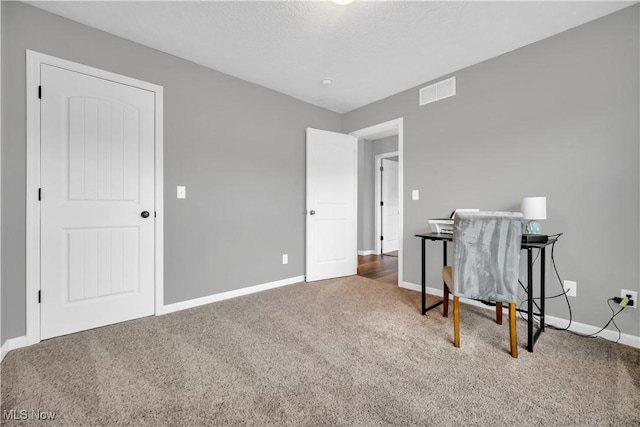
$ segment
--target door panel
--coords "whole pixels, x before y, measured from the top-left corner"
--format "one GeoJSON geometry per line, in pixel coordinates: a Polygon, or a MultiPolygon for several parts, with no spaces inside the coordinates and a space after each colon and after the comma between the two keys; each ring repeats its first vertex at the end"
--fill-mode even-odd
{"type": "Polygon", "coordinates": [[[382,196],[383,206],[381,207],[382,213],[382,235],[384,238],[382,242],[382,252],[387,253],[397,251],[399,247],[399,208],[398,185],[399,173],[398,162],[386,159],[382,159],[382,196]]]}
{"type": "Polygon", "coordinates": [[[307,133],[307,229],[306,272],[307,281],[313,281],[356,274],[357,263],[356,252],[356,138],[352,136],[308,128],[307,133]]]}
{"type": "Polygon", "coordinates": [[[116,102],[87,97],[74,97],[69,100],[70,131],[69,135],[70,199],[75,200],[136,200],[138,187],[138,164],[139,142],[137,135],[139,124],[138,111],[133,107],[116,102]]]}
{"type": "Polygon", "coordinates": [[[42,190],[41,213],[41,335],[43,339],[154,314],[154,119],[154,94],[149,91],[43,64],[41,70],[43,93],[41,104],[41,182],[42,190]],[[150,212],[149,218],[142,218],[140,214],[145,210],[150,212]]]}

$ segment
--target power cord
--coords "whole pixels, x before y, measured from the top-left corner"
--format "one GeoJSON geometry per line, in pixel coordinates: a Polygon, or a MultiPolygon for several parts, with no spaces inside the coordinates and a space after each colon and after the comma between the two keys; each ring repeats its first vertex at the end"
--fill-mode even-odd
{"type": "MultiPolygon", "coordinates": [[[[563,292],[552,296],[545,296],[545,300],[550,299],[557,298],[564,295],[569,313],[569,322],[567,326],[563,328],[559,328],[551,325],[545,325],[553,328],[557,330],[569,330],[572,323],[572,311],[569,299],[568,300],[567,294],[568,290],[564,289],[562,280],[556,265],[554,253],[557,241],[563,233],[559,233],[554,235],[549,235],[550,238],[555,238],[555,239],[551,247],[551,261],[559,284],[563,292]]],[[[519,283],[527,296],[528,293],[527,289],[519,279],[519,283]]],[[[540,254],[541,250],[539,249],[535,259],[532,264],[534,266],[540,254]]],[[[534,316],[534,321],[539,323],[540,321],[539,317],[534,316]]],[[[520,303],[518,308],[521,309],[522,305],[527,301],[523,300],[520,303]]],[[[533,300],[541,300],[541,297],[534,297],[533,300]]],[[[519,315],[524,319],[521,310],[519,315]]]]}
{"type": "Polygon", "coordinates": [[[610,298],[606,301],[612,313],[612,315],[608,322],[598,331],[589,335],[585,335],[573,332],[574,334],[585,337],[596,338],[599,333],[606,329],[607,326],[612,323],[616,328],[619,334],[618,340],[614,341],[617,343],[621,340],[621,331],[615,322],[615,317],[623,311],[627,307],[622,305],[622,308],[616,312],[611,305],[611,301],[614,301],[614,298],[610,298]]]}
{"type": "MultiPolygon", "coordinates": [[[[552,299],[564,296],[569,312],[569,322],[567,326],[563,328],[559,328],[552,325],[545,325],[545,326],[561,331],[567,331],[578,336],[592,338],[598,338],[597,335],[606,329],[612,323],[618,332],[617,344],[621,338],[621,331],[615,321],[615,317],[619,315],[626,307],[624,304],[621,309],[616,312],[611,305],[611,302],[618,303],[615,298],[610,298],[607,300],[607,304],[611,311],[612,315],[606,324],[601,329],[594,333],[586,335],[571,331],[569,329],[572,323],[572,311],[570,302],[567,296],[568,290],[564,289],[562,280],[557,268],[554,255],[555,244],[559,238],[563,233],[548,236],[550,237],[555,237],[555,241],[552,243],[551,252],[551,261],[558,281],[563,292],[556,295],[545,297],[545,299],[552,299]]],[[[519,279],[519,283],[527,296],[528,290],[519,279]]],[[[532,264],[535,264],[540,254],[540,249],[538,253],[532,264]]],[[[534,321],[539,323],[540,321],[539,317],[534,316],[534,321]]],[[[519,309],[527,301],[523,300],[519,305],[519,309]]],[[[534,300],[540,300],[540,297],[535,297],[534,300]]],[[[520,316],[524,319],[521,311],[520,316]]]]}
{"type": "Polygon", "coordinates": [[[568,290],[564,289],[562,280],[556,266],[554,254],[555,244],[557,240],[563,233],[558,234],[556,239],[552,245],[551,252],[551,258],[555,273],[561,288],[564,292],[560,294],[554,296],[548,297],[549,299],[554,298],[561,296],[564,296],[567,306],[569,313],[569,322],[567,326],[563,328],[552,327],[557,330],[563,330],[568,331],[572,323],[572,311],[571,307],[570,302],[567,295],[568,290]]]}

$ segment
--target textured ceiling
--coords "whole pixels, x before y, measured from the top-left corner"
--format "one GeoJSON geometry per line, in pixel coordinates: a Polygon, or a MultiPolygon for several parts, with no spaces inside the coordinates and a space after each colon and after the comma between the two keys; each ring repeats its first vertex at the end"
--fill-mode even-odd
{"type": "Polygon", "coordinates": [[[636,2],[596,1],[536,2],[428,1],[355,2],[347,6],[337,6],[330,2],[257,2],[181,1],[105,2],[62,2],[27,2],[40,8],[113,34],[286,94],[339,113],[346,112],[471,65],[529,44],[626,7],[636,2]],[[320,80],[330,76],[334,84],[324,87],[320,80]]]}

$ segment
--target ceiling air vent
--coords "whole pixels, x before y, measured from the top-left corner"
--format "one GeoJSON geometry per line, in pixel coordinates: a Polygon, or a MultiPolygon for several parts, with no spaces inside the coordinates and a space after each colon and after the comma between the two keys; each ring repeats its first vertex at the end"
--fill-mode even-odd
{"type": "Polygon", "coordinates": [[[420,106],[453,96],[456,94],[456,80],[455,76],[450,78],[442,81],[420,89],[420,106]]]}

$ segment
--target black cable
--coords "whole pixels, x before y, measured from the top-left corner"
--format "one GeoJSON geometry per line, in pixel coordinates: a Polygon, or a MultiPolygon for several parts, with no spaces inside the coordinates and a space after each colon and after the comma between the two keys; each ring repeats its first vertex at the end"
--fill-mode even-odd
{"type": "Polygon", "coordinates": [[[567,305],[569,312],[569,321],[568,325],[564,328],[560,328],[554,327],[554,329],[561,330],[569,330],[572,323],[572,311],[570,303],[567,294],[568,291],[563,289],[562,280],[557,269],[554,256],[555,242],[556,244],[558,238],[563,234],[561,232],[555,240],[552,245],[551,252],[551,258],[553,267],[561,287],[564,291],[563,293],[556,296],[549,298],[554,298],[559,296],[564,295],[567,305]]]}
{"type": "MultiPolygon", "coordinates": [[[[619,336],[616,343],[620,341],[621,337],[621,330],[615,322],[615,317],[625,309],[624,305],[617,313],[613,308],[610,303],[614,299],[610,297],[607,301],[608,306],[612,313],[612,315],[608,322],[598,331],[594,333],[588,335],[572,332],[577,335],[585,337],[590,337],[595,338],[597,334],[601,332],[606,329],[609,324],[613,323],[618,332],[619,336]]],[[[564,295],[566,300],[569,311],[569,324],[564,328],[558,328],[552,325],[547,325],[554,329],[559,330],[569,330],[572,322],[572,312],[570,303],[567,296],[567,289],[562,293],[548,298],[555,298],[564,295]]],[[[554,254],[555,242],[552,245],[551,255],[552,263],[554,270],[559,281],[562,285],[562,281],[557,269],[555,262],[554,254]]],[[[556,236],[559,237],[563,234],[561,233],[556,236]]]]}
{"type": "Polygon", "coordinates": [[[619,333],[619,337],[617,342],[620,340],[621,336],[621,332],[620,330],[615,323],[614,318],[623,311],[626,307],[627,306],[623,306],[618,312],[615,312],[613,308],[611,306],[610,302],[613,301],[613,298],[608,298],[607,303],[610,309],[613,314],[612,316],[606,324],[598,331],[594,333],[587,335],[577,334],[579,335],[587,337],[594,337],[601,332],[606,329],[607,326],[613,322],[617,329],[619,333]]]}
{"type": "MultiPolygon", "coordinates": [[[[521,308],[524,303],[527,302],[524,298],[518,306],[518,313],[522,320],[526,320],[523,314],[522,313],[522,308],[521,308]]],[[[532,263],[532,269],[535,264],[540,256],[541,250],[542,249],[538,248],[538,251],[532,263]]],[[[526,296],[528,294],[528,290],[520,280],[518,280],[519,283],[521,287],[524,291],[526,296]]],[[[535,316],[532,317],[534,317],[534,321],[536,321],[535,316]]]]}
{"type": "MultiPolygon", "coordinates": [[[[623,306],[617,313],[610,304],[613,298],[607,300],[608,307],[611,309],[612,315],[608,322],[599,330],[597,332],[587,335],[582,334],[571,331],[569,329],[572,323],[572,309],[567,294],[568,290],[565,290],[562,284],[562,280],[557,268],[554,255],[555,245],[558,239],[563,233],[548,236],[551,237],[555,237],[555,241],[552,243],[551,252],[551,259],[555,274],[561,287],[564,291],[559,294],[547,297],[546,295],[544,300],[564,296],[569,312],[569,322],[567,326],[563,328],[559,328],[552,325],[544,325],[557,330],[564,331],[568,331],[576,335],[584,337],[595,338],[612,323],[618,332],[618,339],[616,343],[620,341],[621,337],[621,331],[615,321],[615,317],[619,315],[627,306],[623,306]]],[[[526,295],[529,292],[519,279],[519,283],[526,295]]],[[[539,323],[540,319],[533,315],[534,319],[533,320],[539,323]]],[[[536,262],[540,253],[540,249],[537,255],[532,265],[536,262]]],[[[523,300],[519,305],[519,310],[526,301],[523,300]]],[[[540,297],[535,297],[534,300],[540,300],[540,297]]],[[[524,319],[521,311],[520,316],[524,319]]]]}
{"type": "MultiPolygon", "coordinates": [[[[619,336],[615,343],[619,343],[619,342],[621,338],[621,331],[620,329],[613,318],[612,317],[612,322],[615,327],[618,331],[619,336]]],[[[622,311],[626,306],[623,306],[621,310],[622,311]]],[[[610,304],[608,304],[610,308],[611,308],[610,304]]],[[[612,311],[613,313],[613,310],[612,311]]]]}
{"type": "MultiPolygon", "coordinates": [[[[572,323],[572,311],[569,299],[568,300],[567,294],[568,290],[565,290],[555,262],[554,252],[556,243],[559,238],[564,233],[560,233],[556,234],[547,236],[550,238],[556,238],[552,244],[551,252],[551,256],[552,264],[560,285],[561,289],[563,289],[563,292],[559,294],[551,296],[545,296],[545,300],[559,297],[564,296],[566,301],[569,312],[569,321],[568,325],[564,328],[558,328],[551,325],[547,325],[553,328],[559,330],[568,330],[572,323]]],[[[529,294],[527,289],[519,279],[519,284],[525,292],[525,295],[529,294]]],[[[535,259],[532,265],[534,265],[538,258],[540,254],[541,250],[539,249],[535,259]]],[[[524,299],[519,305],[518,309],[521,309],[521,306],[525,303],[524,299]]],[[[540,300],[542,297],[534,297],[533,300],[540,300]]],[[[520,311],[520,316],[524,321],[524,317],[520,311]]],[[[539,324],[539,319],[536,319],[534,314],[534,321],[537,321],[539,324]]]]}
{"type": "Polygon", "coordinates": [[[564,292],[553,296],[544,297],[547,299],[551,299],[559,297],[564,295],[567,301],[567,305],[569,306],[570,315],[571,317],[571,311],[570,304],[567,297],[567,294],[569,290],[565,290],[563,284],[562,280],[558,272],[556,264],[555,265],[554,251],[557,240],[563,233],[558,234],[553,236],[557,236],[556,239],[552,244],[551,253],[551,258],[553,267],[560,284],[564,292]]]}

